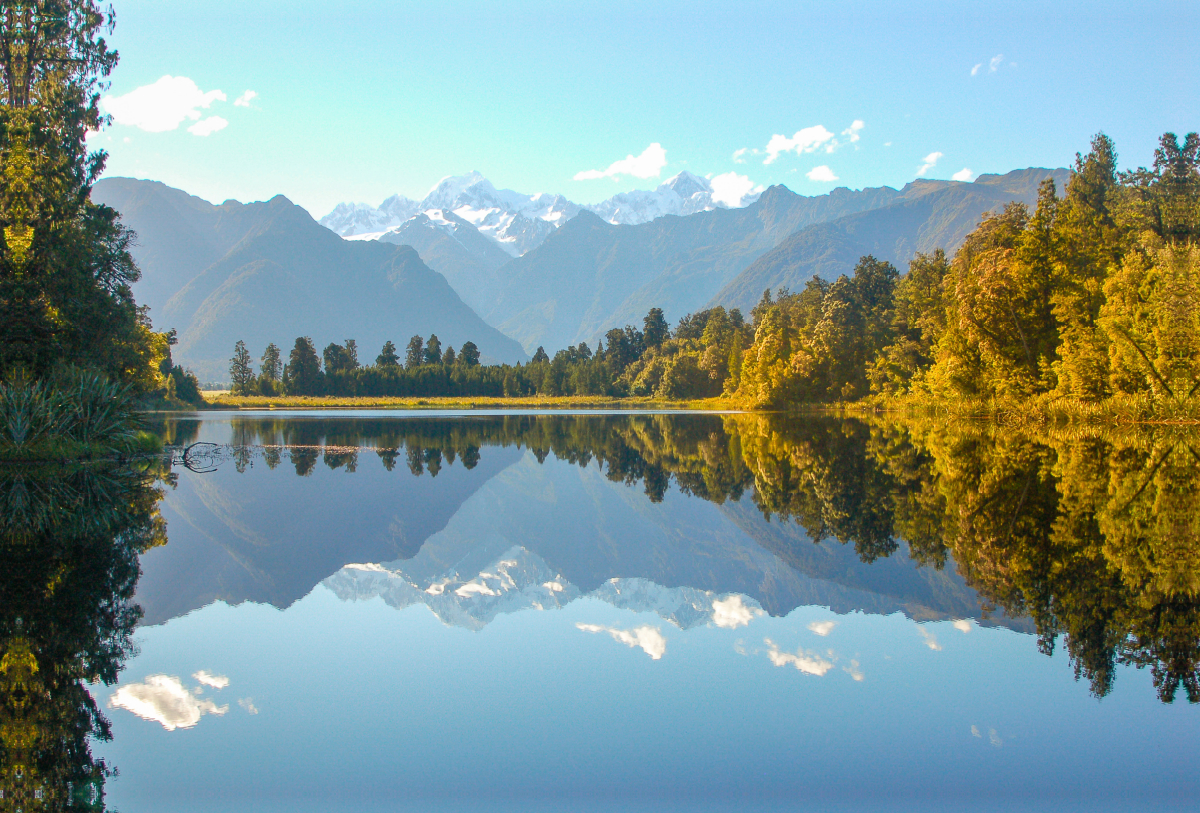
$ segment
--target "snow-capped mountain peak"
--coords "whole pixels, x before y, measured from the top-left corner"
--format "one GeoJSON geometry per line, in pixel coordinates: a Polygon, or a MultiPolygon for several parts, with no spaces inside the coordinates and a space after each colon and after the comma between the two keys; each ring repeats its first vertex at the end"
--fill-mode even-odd
{"type": "Polygon", "coordinates": [[[717,208],[734,208],[748,205],[758,199],[761,189],[751,187],[745,179],[729,174],[711,179],[683,171],[665,181],[654,190],[638,190],[619,194],[598,204],[581,206],[558,194],[542,193],[528,195],[506,189],[498,189],[477,170],[462,175],[446,177],[439,181],[419,203],[398,195],[390,197],[376,209],[359,203],[341,203],[319,222],[342,236],[351,239],[375,239],[415,216],[435,210],[454,213],[513,256],[519,256],[541,244],[550,233],[585,208],[614,224],[635,225],[668,215],[684,216],[717,208]]]}

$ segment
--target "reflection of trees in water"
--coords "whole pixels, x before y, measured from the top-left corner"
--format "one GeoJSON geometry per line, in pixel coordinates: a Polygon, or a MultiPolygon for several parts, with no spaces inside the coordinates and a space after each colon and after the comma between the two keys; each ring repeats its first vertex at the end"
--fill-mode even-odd
{"type": "MultiPolygon", "coordinates": [[[[1200,701],[1200,516],[1200,436],[1175,428],[1110,431],[1043,432],[1036,439],[995,425],[756,415],[522,415],[458,418],[291,420],[284,418],[235,418],[233,435],[273,468],[286,456],[302,476],[318,465],[353,472],[372,449],[385,468],[436,477],[447,465],[473,468],[489,445],[526,447],[540,463],[550,456],[583,467],[596,462],[611,481],[642,486],[652,501],[661,501],[673,481],[682,492],[719,503],[749,494],[767,520],[797,522],[814,543],[830,539],[852,545],[865,563],[897,554],[901,539],[917,564],[941,568],[951,559],[986,607],[1034,620],[1042,650],[1050,654],[1062,637],[1076,671],[1099,697],[1111,691],[1117,663],[1151,668],[1160,698],[1170,702],[1181,686],[1190,701],[1200,701]]],[[[804,559],[803,551],[774,550],[793,565],[804,559]]]]}
{"type": "Polygon", "coordinates": [[[1195,435],[1167,428],[1106,432],[1092,431],[1048,432],[1037,440],[992,426],[918,425],[904,431],[932,456],[922,524],[937,529],[967,582],[987,601],[1011,614],[1029,615],[1037,626],[1040,647],[1049,654],[1062,636],[1078,677],[1086,677],[1097,696],[1111,692],[1117,663],[1151,668],[1159,698],[1170,703],[1181,686],[1190,702],[1200,702],[1200,606],[1197,593],[1200,559],[1196,511],[1200,504],[1200,468],[1195,435]]]}
{"type": "Polygon", "coordinates": [[[68,470],[0,471],[0,783],[4,810],[102,810],[107,765],[91,756],[89,739],[108,739],[110,727],[84,684],[114,684],[123,662],[133,649],[130,637],[141,613],[132,600],[138,576],[138,554],[165,541],[165,525],[155,510],[159,495],[151,477],[127,470],[115,471],[84,468],[68,470]]]}

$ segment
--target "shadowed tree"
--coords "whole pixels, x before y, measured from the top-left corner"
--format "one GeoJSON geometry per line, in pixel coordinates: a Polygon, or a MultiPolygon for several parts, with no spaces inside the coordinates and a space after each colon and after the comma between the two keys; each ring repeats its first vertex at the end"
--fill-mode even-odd
{"type": "Polygon", "coordinates": [[[376,365],[380,367],[389,368],[394,368],[399,366],[399,358],[396,352],[396,348],[393,342],[389,340],[384,345],[380,353],[376,359],[376,365]]]}

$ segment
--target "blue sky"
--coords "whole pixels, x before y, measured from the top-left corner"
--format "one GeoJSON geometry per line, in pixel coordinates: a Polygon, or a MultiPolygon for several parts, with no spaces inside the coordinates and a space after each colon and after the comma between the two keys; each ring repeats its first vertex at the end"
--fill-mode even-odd
{"type": "Polygon", "coordinates": [[[678,2],[361,2],[345,3],[114,0],[118,24],[111,39],[122,55],[105,103],[119,120],[91,142],[110,151],[107,174],[157,179],[213,201],[266,199],[281,192],[319,217],[344,199],[376,204],[395,191],[419,199],[443,176],[479,170],[499,187],[560,193],[587,204],[633,188],[651,188],[683,168],[701,175],[739,175],[756,185],[784,184],[800,194],[821,194],[835,187],[900,186],[918,176],[942,178],[1027,167],[1067,165],[1099,130],[1115,139],[1123,167],[1148,164],[1159,134],[1200,128],[1199,3],[1072,3],[678,2]]]}

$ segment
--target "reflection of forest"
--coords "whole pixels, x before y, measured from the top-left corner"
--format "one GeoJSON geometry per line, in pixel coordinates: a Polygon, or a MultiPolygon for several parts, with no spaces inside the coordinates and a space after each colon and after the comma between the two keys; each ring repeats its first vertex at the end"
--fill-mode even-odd
{"type": "MultiPolygon", "coordinates": [[[[1035,439],[994,425],[740,415],[728,416],[528,416],[329,420],[235,419],[234,465],[245,466],[257,454],[272,468],[287,460],[303,476],[319,463],[354,470],[362,455],[375,454],[386,468],[435,476],[446,465],[474,466],[487,446],[514,446],[581,465],[600,463],[610,481],[641,484],[651,501],[660,501],[672,480],[681,491],[719,504],[749,496],[766,519],[796,522],[811,541],[851,544],[862,561],[873,562],[905,551],[920,565],[941,569],[949,560],[994,611],[1032,618],[1046,653],[1062,635],[1078,676],[1086,677],[1097,696],[1110,692],[1118,662],[1150,667],[1161,699],[1171,701],[1182,684],[1189,701],[1200,702],[1200,543],[1198,530],[1200,439],[1178,428],[1048,431],[1035,439]]],[[[811,560],[796,535],[760,539],[787,563],[811,569],[811,560]]]]}
{"type": "Polygon", "coordinates": [[[141,613],[131,601],[139,575],[138,554],[165,541],[165,528],[156,511],[159,493],[153,486],[154,476],[126,470],[115,471],[80,468],[68,470],[0,470],[0,793],[0,810],[103,810],[104,783],[111,770],[91,754],[89,738],[108,739],[110,727],[89,693],[86,683],[112,684],[132,648],[131,635],[141,613]]]}

